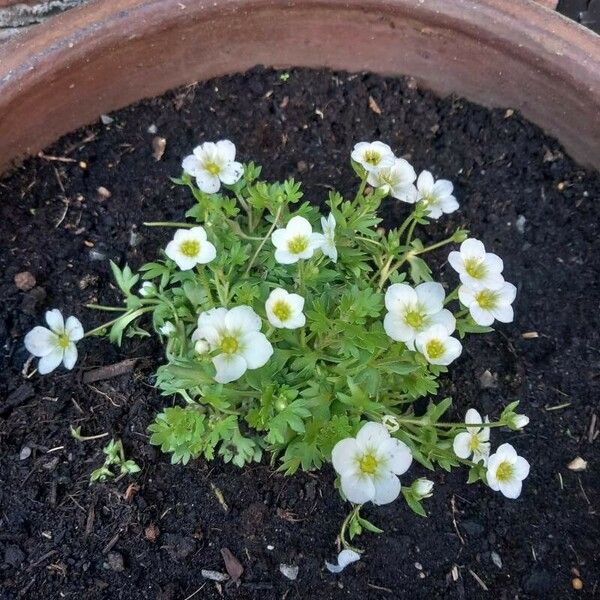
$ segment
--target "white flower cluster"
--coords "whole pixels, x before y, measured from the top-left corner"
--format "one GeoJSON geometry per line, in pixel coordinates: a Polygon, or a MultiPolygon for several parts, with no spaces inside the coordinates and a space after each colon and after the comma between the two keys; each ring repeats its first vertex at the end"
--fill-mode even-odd
{"type": "MultiPolygon", "coordinates": [[[[453,446],[454,453],[463,460],[471,460],[475,463],[482,463],[486,468],[486,477],[488,484],[492,490],[499,491],[505,496],[512,499],[516,498],[521,494],[522,482],[529,474],[530,464],[523,458],[518,456],[512,445],[506,443],[499,446],[495,453],[490,455],[490,428],[485,425],[489,422],[487,416],[484,421],[476,409],[468,409],[465,418],[466,431],[459,433],[454,437],[453,446]]],[[[524,415],[515,415],[513,425],[515,429],[521,429],[529,423],[529,418],[524,415]]]]}
{"type": "Polygon", "coordinates": [[[404,159],[395,156],[390,146],[379,141],[373,142],[361,142],[355,145],[350,157],[367,172],[367,183],[375,188],[381,189],[387,194],[401,201],[413,204],[419,202],[428,212],[428,218],[437,219],[443,214],[448,214],[457,210],[459,205],[453,194],[453,186],[450,181],[441,179],[436,181],[429,171],[422,171],[418,177],[412,165],[404,159]]]}

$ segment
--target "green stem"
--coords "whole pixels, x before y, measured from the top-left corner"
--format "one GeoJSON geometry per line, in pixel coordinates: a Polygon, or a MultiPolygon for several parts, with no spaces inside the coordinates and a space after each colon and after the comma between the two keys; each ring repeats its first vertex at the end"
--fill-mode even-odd
{"type": "Polygon", "coordinates": [[[248,276],[249,273],[259,253],[262,249],[267,241],[270,237],[276,227],[284,207],[280,206],[277,211],[272,225],[253,255],[244,274],[244,277],[248,276]]]}
{"type": "Polygon", "coordinates": [[[359,504],[354,506],[344,520],[341,527],[340,532],[338,537],[339,541],[344,548],[353,550],[357,552],[361,552],[357,548],[353,547],[350,543],[346,541],[346,530],[351,521],[359,515],[362,504],[359,504]]]}
{"type": "Polygon", "coordinates": [[[198,226],[195,224],[184,222],[144,222],[143,225],[149,227],[170,227],[187,228],[191,228],[198,226]]]}
{"type": "Polygon", "coordinates": [[[358,201],[360,197],[364,195],[364,191],[367,183],[368,174],[366,171],[362,179],[354,199],[354,203],[358,201]]]}
{"type": "Polygon", "coordinates": [[[125,307],[119,307],[107,306],[95,304],[86,304],[85,307],[91,309],[95,310],[99,310],[109,312],[126,312],[128,309],[125,307]]]}
{"type": "Polygon", "coordinates": [[[433,244],[420,250],[413,250],[412,253],[414,256],[422,254],[432,251],[450,243],[453,243],[454,239],[454,235],[450,237],[445,239],[439,242],[433,244]]]}

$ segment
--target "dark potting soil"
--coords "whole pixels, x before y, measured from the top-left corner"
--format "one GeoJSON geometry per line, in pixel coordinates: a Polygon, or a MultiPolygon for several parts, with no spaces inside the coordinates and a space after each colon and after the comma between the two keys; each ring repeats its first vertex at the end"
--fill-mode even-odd
{"type": "MultiPolygon", "coordinates": [[[[600,390],[599,267],[600,175],[582,170],[563,154],[559,144],[510,110],[488,110],[456,98],[439,99],[408,81],[303,70],[281,73],[258,70],[181,89],[112,114],[110,124],[99,123],[68,136],[0,180],[0,229],[2,376],[0,387],[0,574],[2,598],[104,598],[181,600],[192,598],[295,599],[386,598],[591,598],[600,596],[598,402],[600,390]],[[100,339],[82,342],[76,371],[30,376],[22,337],[52,306],[79,317],[87,328],[100,323],[101,316],[83,307],[87,302],[119,303],[108,268],[108,259],[137,266],[156,255],[173,231],[143,228],[143,220],[180,220],[192,201],[186,191],[171,184],[168,177],[180,174],[180,161],[197,143],[226,137],[235,141],[241,159],[260,162],[266,179],[302,179],[307,199],[320,203],[332,185],[349,195],[357,184],[348,161],[352,145],[359,140],[384,139],[416,166],[454,181],[461,210],[438,221],[425,236],[444,237],[462,224],[504,258],[506,278],[518,285],[515,322],[490,335],[468,338],[463,354],[445,378],[444,391],[455,398],[451,419],[461,421],[468,406],[496,417],[506,403],[517,398],[532,422],[523,433],[494,433],[493,442],[510,441],[532,463],[531,474],[518,501],[509,500],[482,485],[466,486],[466,471],[434,473],[435,495],[426,502],[429,518],[416,517],[401,500],[384,507],[369,507],[366,515],[386,530],[383,535],[366,534],[359,542],[367,554],[337,577],[325,571],[323,562],[336,556],[334,540],[347,508],[334,489],[332,469],[284,477],[266,463],[243,468],[200,460],[176,467],[147,442],[146,429],[158,410],[173,400],[159,396],[151,386],[153,370],[162,357],[154,340],[128,340],[121,350],[100,339]],[[112,436],[122,439],[128,457],[140,463],[143,472],[135,478],[89,486],[89,475],[102,461],[102,448],[112,436]],[[228,548],[244,567],[240,585],[205,580],[202,568],[225,572],[221,549],[228,548]],[[134,371],[92,383],[83,383],[82,372],[138,356],[134,371]],[[15,274],[26,271],[35,276],[35,287],[23,292],[15,286],[15,274]],[[109,437],[80,443],[69,434],[70,424],[88,435],[107,433],[109,437]],[[280,563],[299,566],[298,578],[292,582],[279,572],[280,563]],[[157,136],[167,140],[161,161],[153,157],[152,141],[157,136]],[[566,467],[578,455],[588,461],[588,469],[576,473],[566,467]],[[583,583],[582,591],[572,589],[575,577],[583,583]]],[[[388,199],[384,207],[385,226],[399,224],[409,207],[388,199]]],[[[444,281],[455,281],[442,251],[434,259],[444,281]]],[[[426,472],[414,465],[405,481],[426,472]]]]}

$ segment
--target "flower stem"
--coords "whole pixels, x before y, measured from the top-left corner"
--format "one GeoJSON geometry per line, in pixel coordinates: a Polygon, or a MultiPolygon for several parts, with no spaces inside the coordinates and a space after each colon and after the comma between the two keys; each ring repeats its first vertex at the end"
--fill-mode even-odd
{"type": "Polygon", "coordinates": [[[260,244],[259,245],[253,255],[244,274],[244,277],[248,276],[249,273],[257,258],[259,253],[262,249],[267,241],[270,237],[276,227],[284,207],[280,206],[277,211],[272,225],[260,244]]]}
{"type": "Polygon", "coordinates": [[[367,183],[368,174],[366,171],[362,179],[354,199],[354,203],[358,201],[360,197],[364,195],[364,191],[367,183]]]}
{"type": "Polygon", "coordinates": [[[182,222],[144,222],[143,225],[149,227],[169,227],[188,228],[192,228],[198,226],[192,223],[182,222]]]}
{"type": "Polygon", "coordinates": [[[111,312],[126,312],[128,309],[125,307],[119,307],[107,306],[95,304],[85,304],[85,307],[90,309],[111,312]]]}

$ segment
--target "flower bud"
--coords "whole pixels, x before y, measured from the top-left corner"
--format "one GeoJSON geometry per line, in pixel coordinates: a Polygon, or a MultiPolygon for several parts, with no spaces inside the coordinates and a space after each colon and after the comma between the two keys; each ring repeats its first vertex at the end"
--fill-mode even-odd
{"type": "Polygon", "coordinates": [[[203,339],[200,339],[195,342],[194,348],[196,353],[200,354],[204,354],[208,352],[210,348],[210,347],[207,341],[203,339]]]}
{"type": "Polygon", "coordinates": [[[413,484],[413,490],[416,496],[420,499],[427,498],[432,496],[433,490],[434,482],[425,478],[418,478],[413,484]]]}
{"type": "Polygon", "coordinates": [[[468,238],[469,234],[467,230],[458,229],[454,234],[453,237],[453,241],[456,243],[461,243],[465,241],[468,238]]]}
{"type": "Polygon", "coordinates": [[[156,292],[156,288],[155,284],[149,281],[143,283],[138,292],[140,296],[145,297],[149,297],[154,296],[156,292]]]}
{"type": "Polygon", "coordinates": [[[520,430],[527,426],[530,421],[529,417],[523,414],[514,414],[510,416],[507,424],[510,429],[515,430],[520,430]]]}
{"type": "Polygon", "coordinates": [[[169,336],[175,333],[176,329],[172,322],[168,321],[166,322],[165,322],[163,326],[159,328],[159,332],[163,335],[165,336],[169,336]]]}

